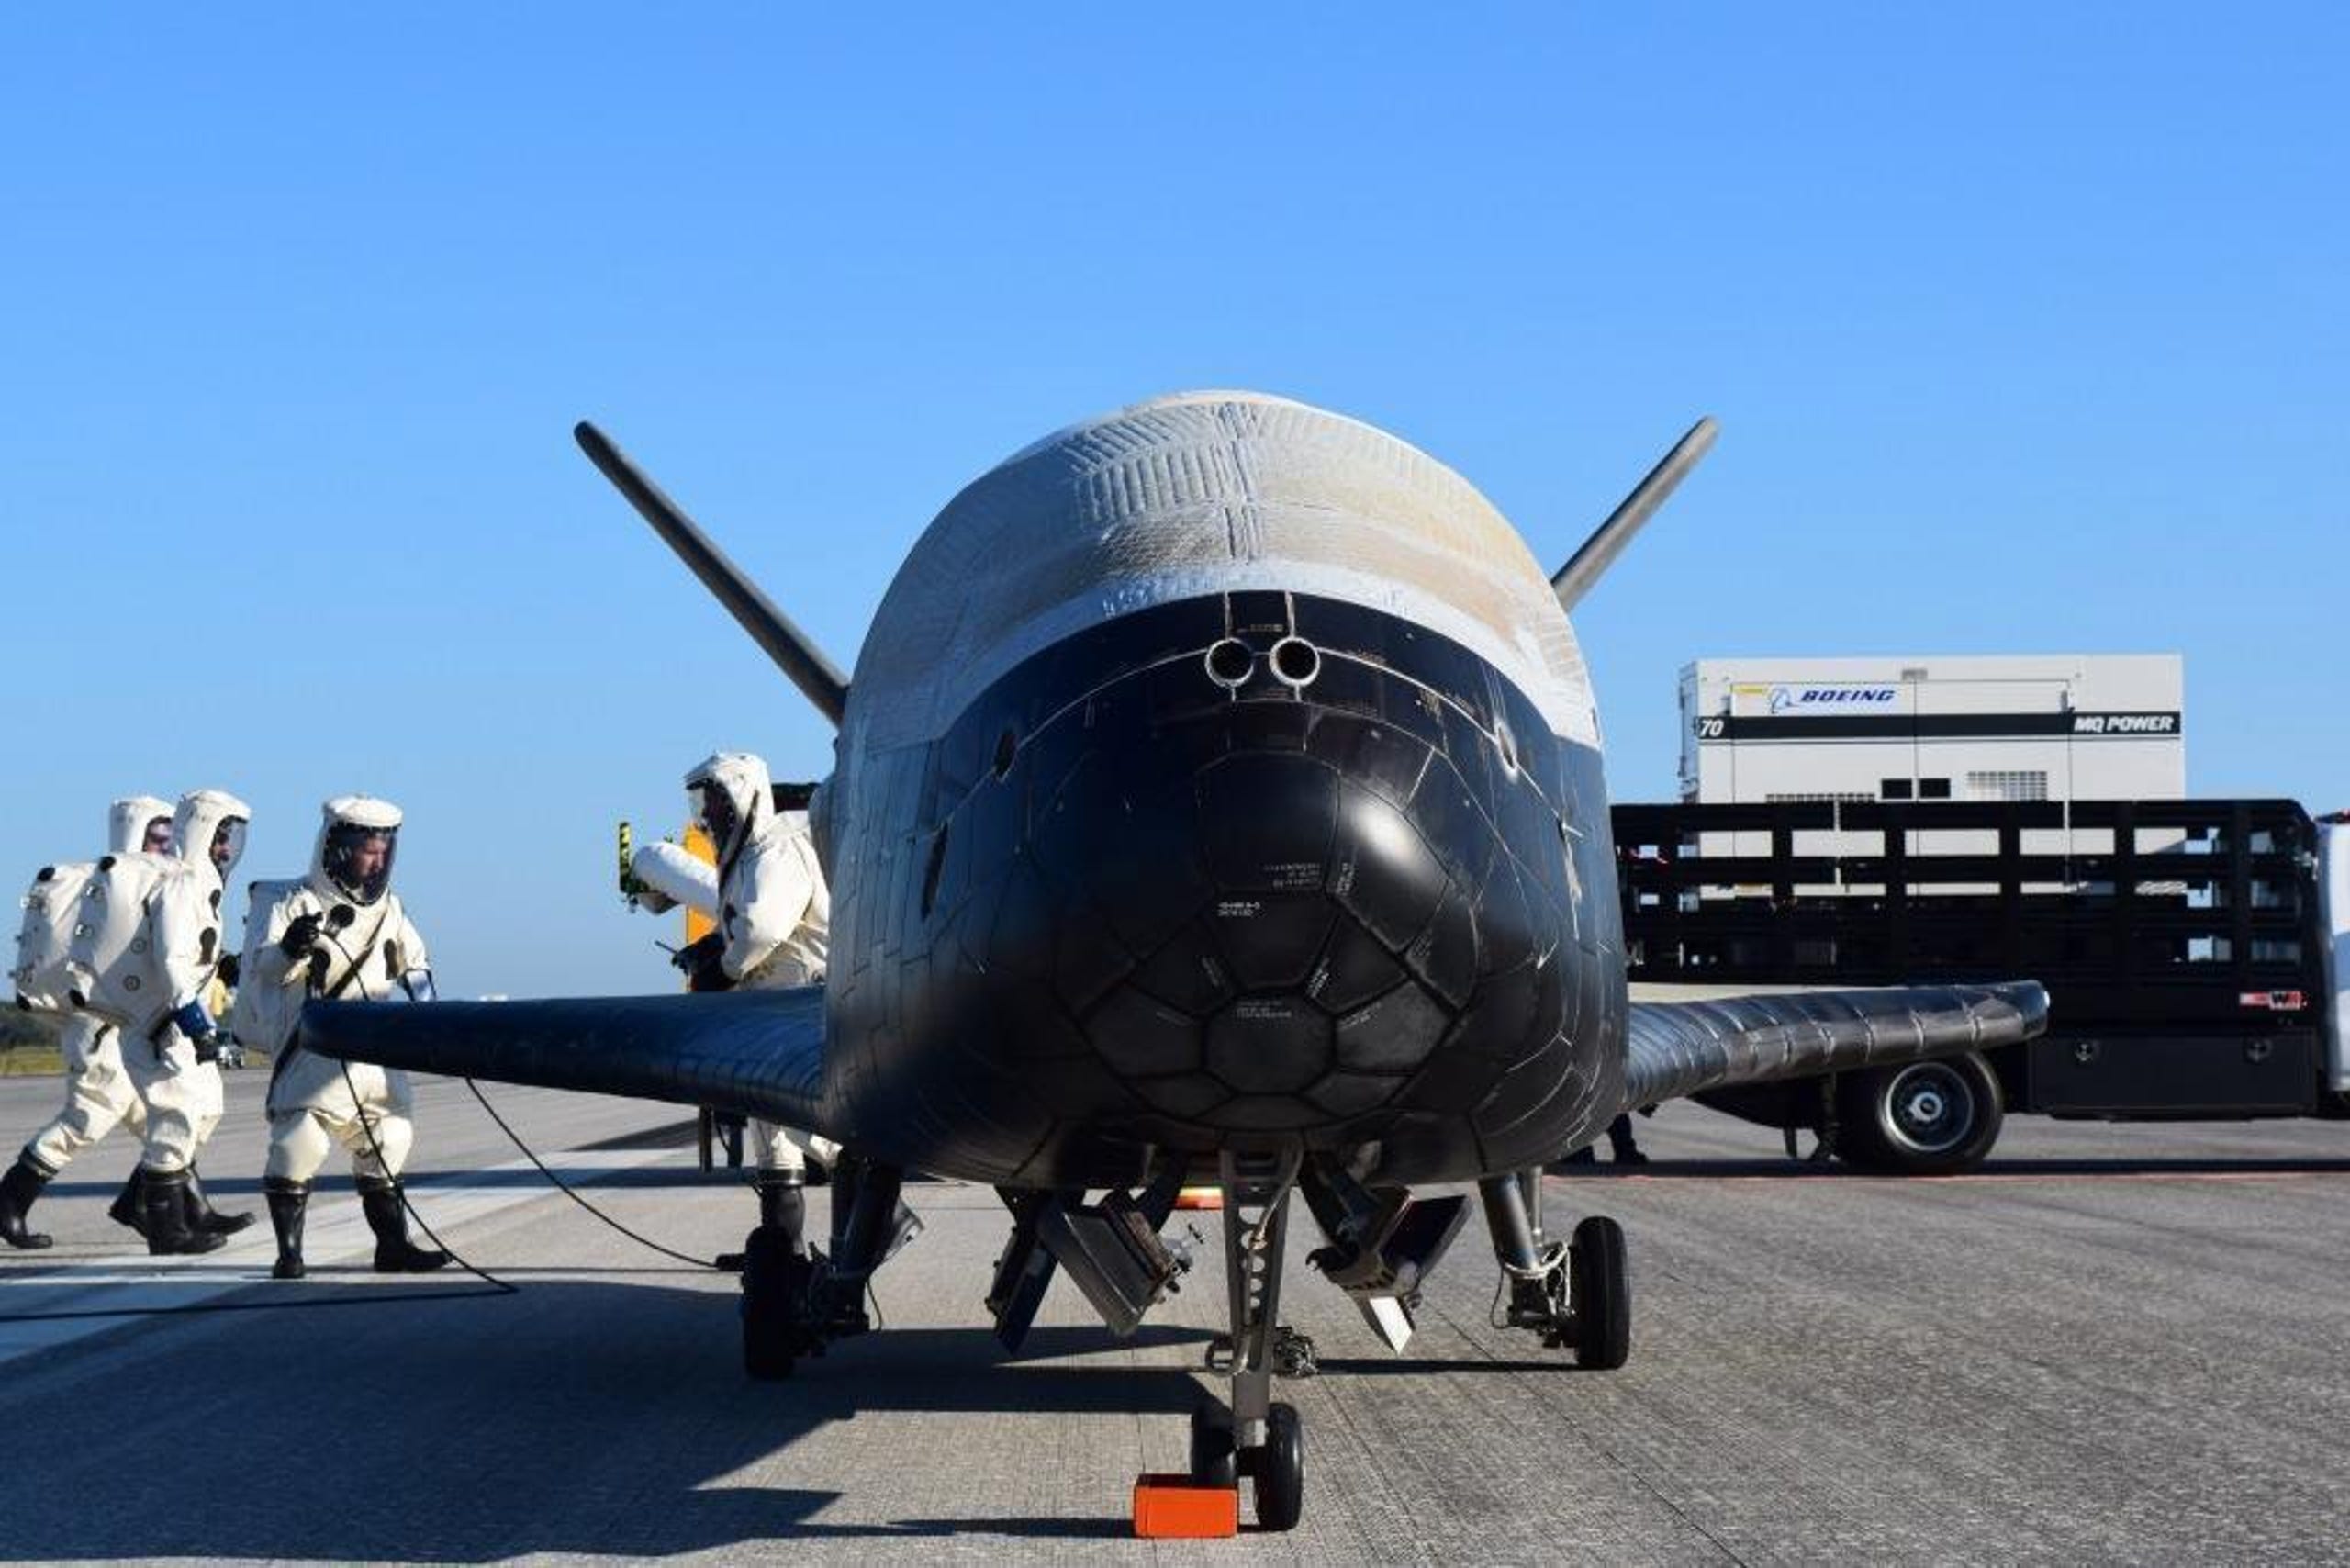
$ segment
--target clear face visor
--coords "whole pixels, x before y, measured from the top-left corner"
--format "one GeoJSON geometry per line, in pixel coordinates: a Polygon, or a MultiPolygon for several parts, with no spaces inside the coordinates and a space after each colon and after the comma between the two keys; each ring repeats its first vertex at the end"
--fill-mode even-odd
{"type": "MultiPolygon", "coordinates": [[[[231,817],[222,821],[215,831],[209,851],[214,867],[225,869],[241,857],[244,848],[248,824],[245,819],[231,817]]],[[[151,824],[150,838],[154,834],[151,824]]]]}
{"type": "Polygon", "coordinates": [[[167,854],[172,850],[173,842],[173,820],[169,814],[153,817],[146,825],[140,847],[145,853],[167,854]]]}
{"type": "Polygon", "coordinates": [[[730,795],[716,780],[710,780],[688,787],[689,802],[695,820],[709,836],[715,850],[722,856],[731,843],[741,817],[730,795]]]}
{"type": "Polygon", "coordinates": [[[325,870],[339,888],[361,903],[374,903],[387,888],[396,857],[397,830],[340,823],[329,828],[324,857],[325,870]]]}

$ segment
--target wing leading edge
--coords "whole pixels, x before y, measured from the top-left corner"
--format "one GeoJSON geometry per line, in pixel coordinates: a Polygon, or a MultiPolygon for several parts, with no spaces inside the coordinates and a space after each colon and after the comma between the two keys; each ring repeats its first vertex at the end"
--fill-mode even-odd
{"type": "Polygon", "coordinates": [[[1673,1002],[1635,1002],[1630,1006],[1627,1103],[1642,1106],[1727,1086],[1934,1058],[2017,1043],[2038,1036],[2046,1026],[2048,998],[2040,984],[2028,981],[2004,984],[1811,991],[1673,1002]]]}
{"type": "MultiPolygon", "coordinates": [[[[811,987],[733,993],[397,1006],[372,1003],[313,1003],[302,1014],[300,1047],[330,1058],[496,1081],[657,1100],[740,1112],[850,1142],[858,1141],[825,1092],[823,991],[811,987]]],[[[1810,991],[1630,1004],[1626,1104],[1644,1105],[1720,1087],[1933,1058],[2022,1042],[2045,1029],[2048,998],[2038,983],[1810,991]]]]}
{"type": "Polygon", "coordinates": [[[658,1100],[737,1112],[849,1141],[824,1092],[824,991],[822,986],[716,994],[406,1005],[318,1002],[304,1009],[299,1036],[301,1047],[330,1058],[503,1082],[658,1100]]]}

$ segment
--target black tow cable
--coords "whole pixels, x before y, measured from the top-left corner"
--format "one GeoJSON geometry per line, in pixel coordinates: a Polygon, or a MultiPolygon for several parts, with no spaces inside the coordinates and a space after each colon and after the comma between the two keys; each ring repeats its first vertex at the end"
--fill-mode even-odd
{"type": "MultiPolygon", "coordinates": [[[[541,1159],[490,1103],[476,1081],[468,1076],[464,1082],[485,1112],[534,1168],[568,1198],[607,1226],[656,1253],[699,1268],[720,1271],[717,1261],[688,1255],[654,1241],[622,1225],[579,1194],[541,1159]]],[[[432,1242],[468,1271],[507,1294],[519,1289],[491,1276],[471,1264],[442,1243],[408,1203],[404,1187],[399,1189],[403,1206],[432,1242]]],[[[322,933],[346,961],[346,980],[358,972],[359,965],[332,932],[322,933]]],[[[361,1119],[381,1168],[383,1162],[380,1148],[375,1148],[373,1131],[363,1114],[361,1119]]],[[[346,1062],[341,1071],[356,1104],[358,1097],[346,1062]]],[[[404,977],[397,983],[416,1000],[404,977]]]]}
{"type": "Polygon", "coordinates": [[[492,1120],[532,1165],[558,1190],[595,1218],[621,1235],[658,1254],[707,1271],[724,1271],[714,1260],[690,1255],[656,1242],[622,1224],[588,1201],[549,1168],[499,1114],[473,1079],[464,1081],[471,1092],[492,1120]]]}
{"type": "MultiPolygon", "coordinates": [[[[507,1295],[520,1294],[520,1287],[494,1276],[473,1263],[442,1240],[410,1202],[406,1185],[390,1169],[374,1132],[373,1120],[362,1103],[347,1062],[338,1062],[340,1071],[379,1171],[389,1182],[404,1213],[425,1234],[429,1241],[468,1273],[482,1281],[489,1290],[442,1293],[445,1296],[469,1297],[491,1294],[507,1295]]],[[[411,1294],[404,1299],[420,1299],[411,1294]]]]}

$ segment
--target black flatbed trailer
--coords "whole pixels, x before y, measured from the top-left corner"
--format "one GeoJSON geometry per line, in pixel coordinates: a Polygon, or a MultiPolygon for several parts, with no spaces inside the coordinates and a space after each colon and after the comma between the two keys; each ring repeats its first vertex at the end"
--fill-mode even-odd
{"type": "Polygon", "coordinates": [[[1968,1169],[1988,1153],[2005,1111],[2123,1120],[2345,1115],[2342,1044],[2336,1036],[2332,924],[2322,891],[2326,837],[2298,803],[2281,799],[2077,802],[1808,801],[1765,804],[1623,804],[1613,811],[1628,957],[1634,983],[1738,989],[2035,979],[2050,991],[2050,1027],[2040,1039],[1955,1062],[1807,1081],[1707,1097],[1717,1108],[1789,1131],[1818,1131],[1823,1149],[1861,1166],[1922,1172],[1968,1169]]]}

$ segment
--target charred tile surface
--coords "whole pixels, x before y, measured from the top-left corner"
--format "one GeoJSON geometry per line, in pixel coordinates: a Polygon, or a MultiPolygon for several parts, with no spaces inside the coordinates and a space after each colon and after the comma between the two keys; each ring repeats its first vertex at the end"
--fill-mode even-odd
{"type": "Polygon", "coordinates": [[[1619,1092],[1623,1004],[1606,809],[1596,752],[1559,740],[1497,672],[1457,644],[1380,611],[1302,596],[1237,592],[1180,602],[1112,621],[1012,670],[969,707],[940,742],[893,759],[914,832],[881,847],[892,895],[836,914],[851,1009],[897,991],[895,1027],[921,1038],[952,1030],[951,1047],[909,1058],[954,1065],[915,1086],[874,1081],[868,1092],[916,1116],[968,1119],[1004,1177],[1125,1180],[1147,1146],[1338,1148],[1375,1142],[1384,1177],[1425,1181],[1547,1158],[1587,1136],[1619,1092]],[[856,990],[874,964],[922,984],[856,990]]]}

